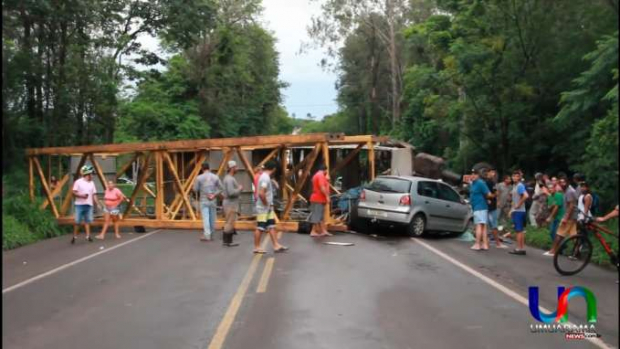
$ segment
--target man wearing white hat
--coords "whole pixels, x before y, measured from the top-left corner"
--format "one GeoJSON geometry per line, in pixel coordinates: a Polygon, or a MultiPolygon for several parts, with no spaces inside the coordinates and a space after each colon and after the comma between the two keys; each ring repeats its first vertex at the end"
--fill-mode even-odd
{"type": "Polygon", "coordinates": [[[239,185],[234,176],[237,169],[237,165],[236,162],[232,160],[228,162],[228,171],[223,181],[223,197],[224,195],[223,206],[226,220],[223,235],[223,245],[229,247],[238,246],[238,243],[233,243],[234,225],[236,220],[239,207],[239,196],[243,188],[239,185]]]}

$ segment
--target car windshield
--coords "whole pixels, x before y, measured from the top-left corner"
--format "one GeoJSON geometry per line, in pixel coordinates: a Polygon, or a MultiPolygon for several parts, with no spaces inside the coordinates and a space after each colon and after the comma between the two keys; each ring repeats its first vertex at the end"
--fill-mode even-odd
{"type": "Polygon", "coordinates": [[[406,180],[399,179],[393,178],[378,178],[372,182],[368,185],[367,189],[374,191],[381,192],[406,193],[410,191],[411,186],[411,182],[406,180]]]}

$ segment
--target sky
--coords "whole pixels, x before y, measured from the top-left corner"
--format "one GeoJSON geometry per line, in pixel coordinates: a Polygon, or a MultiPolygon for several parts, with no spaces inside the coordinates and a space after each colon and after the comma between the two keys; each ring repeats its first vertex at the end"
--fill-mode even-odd
{"type": "Polygon", "coordinates": [[[295,114],[297,118],[305,118],[309,112],[318,119],[337,111],[335,83],[336,79],[335,73],[325,71],[319,66],[319,62],[326,56],[320,49],[308,50],[303,53],[299,53],[302,42],[310,42],[306,28],[310,24],[312,15],[319,14],[320,8],[318,3],[307,0],[263,0],[263,17],[266,28],[273,32],[277,40],[276,48],[280,55],[280,79],[291,85],[283,91],[284,99],[284,105],[290,115],[295,114]]]}
{"type": "MultiPolygon", "coordinates": [[[[312,16],[320,13],[320,6],[316,1],[304,0],[263,0],[264,10],[262,16],[263,25],[274,34],[277,40],[275,49],[279,52],[280,74],[280,80],[288,83],[289,87],[283,90],[283,104],[291,117],[295,114],[296,118],[305,118],[309,113],[318,120],[337,111],[335,83],[336,79],[335,73],[323,70],[319,65],[321,59],[327,56],[319,49],[309,49],[303,53],[299,53],[302,42],[310,42],[306,27],[310,24],[312,16]]],[[[144,47],[166,56],[158,47],[158,40],[148,35],[139,36],[139,41],[144,47]]]]}

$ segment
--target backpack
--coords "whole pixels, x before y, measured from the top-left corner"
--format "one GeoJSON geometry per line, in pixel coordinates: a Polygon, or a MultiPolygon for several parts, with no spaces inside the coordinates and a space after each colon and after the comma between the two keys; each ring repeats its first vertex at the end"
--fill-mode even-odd
{"type": "Polygon", "coordinates": [[[591,193],[592,199],[592,203],[590,208],[590,212],[592,216],[598,216],[599,214],[599,206],[600,204],[598,195],[594,193],[591,193]]]}

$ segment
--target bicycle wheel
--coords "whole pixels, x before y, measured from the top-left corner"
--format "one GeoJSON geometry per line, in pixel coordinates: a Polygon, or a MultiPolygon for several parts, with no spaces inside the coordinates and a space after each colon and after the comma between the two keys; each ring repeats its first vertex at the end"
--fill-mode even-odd
{"type": "Polygon", "coordinates": [[[573,275],[578,273],[586,267],[591,258],[593,249],[590,241],[586,236],[580,235],[575,235],[563,241],[558,247],[558,251],[554,256],[554,267],[561,275],[573,275]]]}

